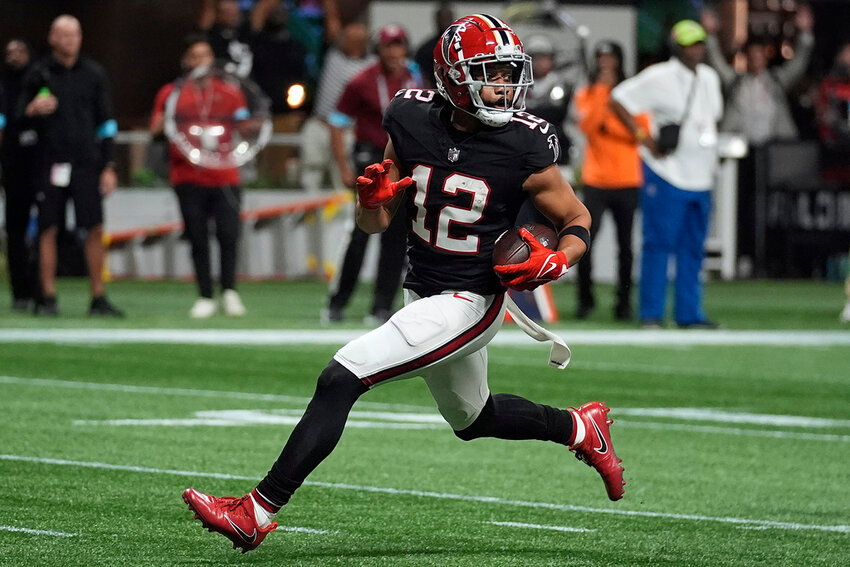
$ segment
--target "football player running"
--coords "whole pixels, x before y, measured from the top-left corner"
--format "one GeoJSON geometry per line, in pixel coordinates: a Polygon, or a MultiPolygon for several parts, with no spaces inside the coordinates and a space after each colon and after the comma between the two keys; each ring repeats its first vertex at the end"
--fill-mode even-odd
{"type": "Polygon", "coordinates": [[[593,401],[576,408],[558,409],[506,393],[491,394],[487,381],[487,345],[501,326],[505,312],[505,288],[529,289],[558,278],[586,252],[591,218],[555,165],[559,151],[556,132],[548,122],[523,112],[526,93],[532,82],[530,59],[513,30],[499,18],[476,14],[457,20],[444,32],[433,53],[437,90],[399,90],[385,113],[384,126],[390,136],[383,163],[369,165],[357,181],[357,222],[366,233],[385,230],[394,214],[406,215],[409,223],[408,250],[410,269],[405,280],[405,305],[387,323],[342,347],[319,376],[315,394],[267,476],[248,494],[240,498],[211,496],[189,488],[182,496],[205,527],[223,534],[245,552],[255,548],[277,525],[273,518],[310,474],[335,448],[354,402],[369,389],[395,380],[423,377],[443,417],[462,441],[484,437],[548,440],[566,446],[600,474],[611,501],[623,496],[623,469],[611,443],[606,405],[593,401]],[[521,264],[492,268],[491,259],[495,239],[514,224],[521,205],[528,197],[560,232],[558,251],[548,250],[525,231],[524,237],[531,247],[530,258],[521,264]]]}

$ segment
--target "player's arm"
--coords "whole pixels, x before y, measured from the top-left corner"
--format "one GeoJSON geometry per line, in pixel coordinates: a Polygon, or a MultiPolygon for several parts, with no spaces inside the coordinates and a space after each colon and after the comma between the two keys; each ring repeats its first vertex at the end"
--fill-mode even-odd
{"type": "Polygon", "coordinates": [[[646,146],[656,157],[662,157],[658,150],[656,141],[651,134],[627,108],[621,103],[612,97],[609,104],[611,109],[624,125],[633,135],[639,144],[646,146]]]}
{"type": "Polygon", "coordinates": [[[98,67],[96,97],[94,103],[94,111],[95,121],[97,125],[95,134],[100,146],[101,171],[100,178],[100,188],[103,195],[108,195],[116,189],[118,180],[115,168],[115,157],[116,147],[115,140],[118,130],[117,122],[114,117],[112,101],[108,81],[103,70],[98,67]]]}
{"type": "Polygon", "coordinates": [[[410,176],[400,180],[399,159],[390,140],[385,148],[384,159],[380,164],[373,164],[367,167],[363,174],[357,178],[356,185],[358,200],[356,206],[356,223],[365,232],[370,233],[383,232],[389,225],[401,201],[405,189],[414,183],[410,176]]]}
{"type": "Polygon", "coordinates": [[[558,232],[559,240],[557,249],[553,251],[537,241],[531,233],[524,228],[520,228],[520,235],[530,248],[528,260],[519,264],[499,265],[493,267],[505,287],[520,290],[531,290],[541,285],[558,279],[585,254],[589,245],[589,230],[591,218],[585,206],[578,199],[568,182],[564,179],[557,165],[553,164],[528,177],[523,187],[530,195],[534,204],[554,225],[558,232]]]}
{"type": "Polygon", "coordinates": [[[343,185],[351,189],[354,185],[356,175],[349,163],[349,159],[345,147],[345,131],[355,123],[352,118],[340,112],[334,111],[329,118],[331,150],[333,158],[339,172],[343,185]]]}
{"type": "Polygon", "coordinates": [[[162,87],[157,94],[154,102],[149,130],[151,136],[155,139],[161,139],[164,137],[165,107],[165,103],[172,90],[173,85],[169,84],[162,87]]]}
{"type": "Polygon", "coordinates": [[[573,189],[562,175],[557,165],[553,164],[543,170],[528,177],[523,187],[530,195],[537,209],[553,223],[559,235],[558,250],[564,252],[568,265],[574,265],[586,253],[588,245],[587,238],[591,222],[591,216],[584,204],[578,199],[573,189]]]}

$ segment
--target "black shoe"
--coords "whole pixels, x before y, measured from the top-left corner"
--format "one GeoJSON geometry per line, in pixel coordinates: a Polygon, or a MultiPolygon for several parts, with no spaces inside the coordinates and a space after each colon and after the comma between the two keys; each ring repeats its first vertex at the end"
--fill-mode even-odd
{"type": "Polygon", "coordinates": [[[320,316],[321,316],[321,322],[324,324],[329,324],[342,322],[344,318],[343,309],[336,307],[329,307],[325,309],[322,309],[320,316]]]}
{"type": "Polygon", "coordinates": [[[371,325],[381,325],[390,319],[392,314],[389,310],[385,309],[376,309],[371,313],[364,318],[364,323],[371,325]]]}
{"type": "Polygon", "coordinates": [[[660,319],[642,319],[641,322],[641,329],[659,329],[663,328],[663,321],[660,319]]]}
{"type": "Polygon", "coordinates": [[[683,329],[691,329],[714,330],[719,329],[720,325],[716,322],[711,320],[706,319],[706,320],[690,323],[680,324],[682,323],[677,323],[678,328],[683,329]]]}
{"type": "Polygon", "coordinates": [[[621,321],[633,321],[633,315],[630,306],[625,304],[617,304],[614,311],[614,316],[616,320],[621,321]]]}
{"type": "Polygon", "coordinates": [[[124,312],[113,305],[109,302],[105,295],[96,298],[92,298],[88,313],[91,316],[99,316],[121,318],[125,316],[124,312]]]}
{"type": "Polygon", "coordinates": [[[35,303],[33,313],[38,316],[42,315],[55,317],[59,315],[57,298],[53,296],[51,297],[44,297],[35,303]]]}
{"type": "Polygon", "coordinates": [[[11,312],[23,313],[27,313],[30,309],[30,299],[26,298],[14,298],[11,307],[11,312]]]}
{"type": "Polygon", "coordinates": [[[584,320],[590,317],[593,312],[595,308],[592,304],[580,304],[576,311],[576,315],[577,319],[584,320]]]}

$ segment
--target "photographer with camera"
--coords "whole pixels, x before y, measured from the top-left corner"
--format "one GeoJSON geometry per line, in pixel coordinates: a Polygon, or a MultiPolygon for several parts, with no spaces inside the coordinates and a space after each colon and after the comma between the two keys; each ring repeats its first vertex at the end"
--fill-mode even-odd
{"type": "Polygon", "coordinates": [[[675,303],[674,318],[678,327],[715,328],[716,324],[708,319],[702,309],[702,285],[699,276],[703,261],[711,206],[711,192],[717,167],[717,123],[722,116],[723,106],[720,81],[716,72],[704,63],[706,32],[699,23],[684,19],[672,27],[670,39],[673,55],[668,61],[649,66],[637,75],[620,83],[611,93],[611,107],[640,143],[644,178],[640,199],[643,227],[640,297],[640,320],[645,329],[663,326],[666,298],[668,261],[672,254],[676,260],[675,303]],[[637,124],[634,114],[650,113],[653,132],[648,132],[637,124]]]}

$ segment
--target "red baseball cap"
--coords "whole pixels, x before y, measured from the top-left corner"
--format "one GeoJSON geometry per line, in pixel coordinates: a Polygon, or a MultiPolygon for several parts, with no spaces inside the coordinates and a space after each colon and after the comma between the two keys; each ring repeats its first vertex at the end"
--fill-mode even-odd
{"type": "Polygon", "coordinates": [[[380,29],[379,34],[379,45],[383,46],[395,42],[399,42],[407,44],[408,40],[407,35],[403,27],[396,24],[390,24],[380,29]]]}

